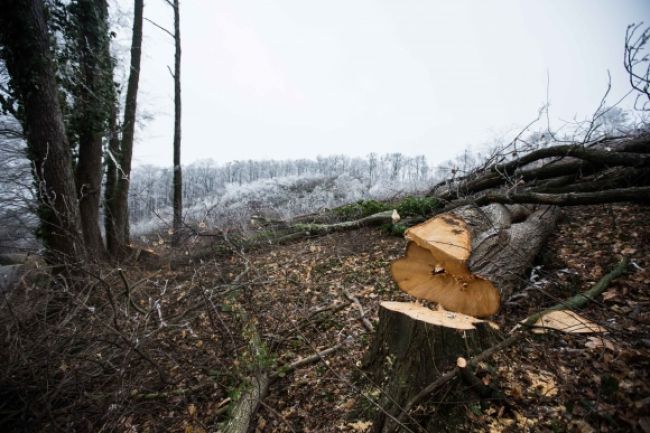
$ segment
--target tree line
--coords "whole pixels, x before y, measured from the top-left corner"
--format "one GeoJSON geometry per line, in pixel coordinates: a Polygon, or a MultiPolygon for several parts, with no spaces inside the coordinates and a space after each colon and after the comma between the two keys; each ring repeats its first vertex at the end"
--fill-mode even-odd
{"type": "MultiPolygon", "coordinates": [[[[125,255],[129,247],[129,195],[142,49],[144,1],[134,0],[132,38],[126,87],[115,81],[116,60],[110,53],[115,34],[110,28],[108,0],[73,0],[68,2],[37,0],[0,0],[0,77],[2,81],[0,96],[3,117],[15,120],[20,126],[11,130],[25,138],[40,224],[38,235],[53,261],[60,262],[125,255]],[[104,209],[104,231],[100,227],[100,207],[104,209]]],[[[168,2],[173,9],[176,23],[174,37],[176,43],[175,80],[176,107],[174,143],[174,163],[178,167],[175,184],[180,185],[180,43],[178,0],[168,2]]]]}

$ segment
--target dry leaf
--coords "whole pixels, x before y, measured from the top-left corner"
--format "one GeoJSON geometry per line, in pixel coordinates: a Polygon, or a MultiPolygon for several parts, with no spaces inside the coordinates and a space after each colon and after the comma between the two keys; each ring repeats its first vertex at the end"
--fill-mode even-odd
{"type": "Polygon", "coordinates": [[[610,300],[615,298],[619,296],[618,290],[614,288],[608,290],[602,294],[604,302],[605,301],[610,300]]]}
{"type": "Polygon", "coordinates": [[[194,416],[195,415],[197,410],[195,405],[194,404],[190,404],[187,408],[187,411],[190,416],[194,416]]]}
{"type": "Polygon", "coordinates": [[[264,417],[260,416],[258,420],[257,429],[256,427],[256,432],[260,432],[263,431],[267,424],[267,422],[264,417]]]}
{"type": "Polygon", "coordinates": [[[568,333],[601,333],[607,330],[594,323],[586,319],[574,312],[567,310],[560,310],[558,311],[552,311],[542,316],[533,326],[543,328],[533,330],[534,333],[545,333],[549,329],[553,329],[568,333]]]}
{"type": "Polygon", "coordinates": [[[372,421],[359,421],[352,423],[348,423],[348,426],[353,428],[354,430],[355,431],[360,432],[364,432],[369,429],[372,425],[372,421]]]}
{"type": "Polygon", "coordinates": [[[344,402],[336,407],[340,409],[348,410],[352,409],[356,401],[354,398],[350,398],[344,402]]]}
{"type": "Polygon", "coordinates": [[[603,348],[610,349],[608,350],[615,351],[615,347],[611,341],[601,337],[592,336],[594,337],[589,337],[588,341],[585,343],[585,347],[592,349],[603,348]]]}
{"type": "Polygon", "coordinates": [[[569,426],[573,428],[576,432],[581,433],[594,433],[595,431],[593,427],[585,421],[583,420],[572,420],[569,424],[569,426]]]}
{"type": "Polygon", "coordinates": [[[539,394],[544,396],[551,397],[555,396],[558,392],[557,386],[554,375],[552,373],[542,370],[538,372],[531,371],[527,371],[526,373],[530,380],[531,384],[530,388],[535,390],[539,394]]]}

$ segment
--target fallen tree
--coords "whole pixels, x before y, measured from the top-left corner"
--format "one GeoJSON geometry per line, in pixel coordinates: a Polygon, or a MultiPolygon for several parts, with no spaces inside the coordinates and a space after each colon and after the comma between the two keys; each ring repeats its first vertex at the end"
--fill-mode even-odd
{"type": "Polygon", "coordinates": [[[588,175],[614,166],[629,167],[648,167],[650,163],[650,135],[610,140],[602,140],[588,144],[559,145],[538,149],[510,161],[491,165],[474,171],[466,176],[442,182],[434,186],[429,194],[448,201],[504,185],[510,186],[567,175],[588,175]],[[534,162],[538,165],[530,167],[534,162]]]}
{"type": "Polygon", "coordinates": [[[542,207],[520,221],[513,224],[513,215],[507,207],[500,204],[494,204],[480,208],[474,205],[468,205],[439,215],[406,231],[405,237],[409,240],[405,257],[393,263],[391,270],[394,278],[401,290],[418,298],[433,301],[450,310],[479,317],[491,316],[498,311],[501,297],[507,299],[516,288],[555,225],[559,212],[556,207],[542,207]]]}
{"type": "MultiPolygon", "coordinates": [[[[559,213],[558,207],[619,202],[650,203],[650,137],[644,136],[612,142],[604,141],[590,145],[562,145],[536,150],[511,161],[494,164],[462,178],[438,185],[433,191],[434,196],[447,202],[442,211],[429,220],[406,231],[407,247],[405,257],[394,262],[391,268],[393,278],[401,290],[418,298],[434,302],[447,311],[433,311],[417,304],[381,302],[377,331],[365,361],[367,369],[383,387],[382,402],[386,410],[378,413],[373,424],[375,433],[413,430],[436,431],[451,419],[453,410],[439,407],[436,416],[428,418],[426,425],[420,425],[412,409],[428,395],[458,375],[467,383],[476,385],[477,381],[471,370],[478,362],[521,338],[522,333],[516,333],[498,343],[498,331],[479,318],[494,315],[502,302],[519,287],[539,250],[553,229],[559,213]],[[513,216],[512,210],[519,205],[534,209],[532,213],[513,216]],[[421,383],[431,383],[424,390],[421,383]]],[[[602,290],[614,278],[624,272],[627,262],[623,262],[590,291],[524,320],[524,328],[531,326],[552,310],[564,319],[576,320],[570,309],[580,307],[602,290]]],[[[579,332],[598,332],[599,327],[582,323],[579,332]]],[[[496,395],[497,390],[472,387],[480,395],[496,395]]],[[[467,390],[456,387],[452,392],[454,398],[464,399],[467,390]]],[[[543,323],[551,323],[555,319],[548,315],[543,323]]]]}
{"type": "MultiPolygon", "coordinates": [[[[433,215],[468,205],[486,206],[493,203],[512,204],[541,204],[563,206],[621,202],[650,203],[650,134],[640,136],[600,140],[595,142],[552,146],[538,149],[506,162],[501,161],[476,170],[465,176],[439,183],[431,189],[428,196],[445,204],[440,209],[432,211],[433,215]]],[[[394,225],[398,222],[402,230],[420,222],[426,218],[417,216],[397,220],[393,211],[383,211],[359,219],[332,223],[323,222],[312,216],[302,217],[281,224],[279,234],[264,240],[273,243],[283,243],[371,226],[394,225]]]]}

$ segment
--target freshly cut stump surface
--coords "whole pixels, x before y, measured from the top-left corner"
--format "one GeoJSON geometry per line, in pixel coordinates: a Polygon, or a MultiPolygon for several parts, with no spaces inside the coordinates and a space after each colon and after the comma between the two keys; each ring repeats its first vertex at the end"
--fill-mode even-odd
{"type": "Polygon", "coordinates": [[[394,278],[401,290],[418,298],[437,302],[446,309],[477,317],[487,317],[497,313],[502,299],[507,299],[525,278],[525,274],[532,264],[544,241],[552,231],[560,211],[553,207],[543,207],[528,215],[517,208],[510,209],[500,203],[479,208],[473,204],[439,215],[406,231],[405,236],[409,241],[405,256],[392,264],[391,269],[394,278]]]}

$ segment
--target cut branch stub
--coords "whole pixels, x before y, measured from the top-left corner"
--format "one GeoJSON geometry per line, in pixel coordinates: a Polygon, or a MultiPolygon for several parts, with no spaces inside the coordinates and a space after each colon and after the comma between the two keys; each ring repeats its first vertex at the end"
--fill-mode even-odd
{"type": "Polygon", "coordinates": [[[446,309],[476,317],[484,317],[492,315],[498,311],[500,303],[499,291],[488,281],[473,275],[466,270],[462,271],[461,263],[457,265],[460,270],[452,274],[453,263],[444,256],[440,260],[429,250],[420,247],[414,242],[409,242],[405,257],[393,262],[391,269],[393,277],[401,290],[417,298],[429,300],[438,303],[446,309]]]}

